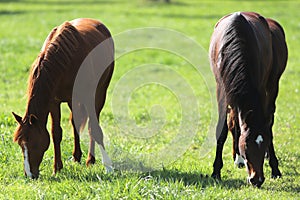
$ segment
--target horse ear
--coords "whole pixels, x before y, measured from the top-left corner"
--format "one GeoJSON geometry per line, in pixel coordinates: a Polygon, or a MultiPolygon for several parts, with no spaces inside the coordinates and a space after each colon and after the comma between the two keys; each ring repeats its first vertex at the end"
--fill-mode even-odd
{"type": "Polygon", "coordinates": [[[22,124],[22,117],[21,117],[13,112],[11,113],[15,116],[14,117],[19,124],[22,124]]]}
{"type": "Polygon", "coordinates": [[[242,123],[248,124],[249,122],[249,120],[251,120],[253,114],[253,110],[251,110],[247,111],[244,115],[243,113],[243,118],[241,112],[242,111],[238,110],[238,116],[240,125],[244,124],[242,123]]]}
{"type": "Polygon", "coordinates": [[[29,119],[29,124],[31,125],[35,124],[38,119],[34,114],[30,114],[29,119]]]}

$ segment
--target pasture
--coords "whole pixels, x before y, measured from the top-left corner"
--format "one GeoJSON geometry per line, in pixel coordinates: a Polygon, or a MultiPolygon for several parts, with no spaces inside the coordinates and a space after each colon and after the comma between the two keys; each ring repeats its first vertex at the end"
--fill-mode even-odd
{"type": "Polygon", "coordinates": [[[84,0],[60,1],[56,0],[16,1],[0,1],[0,173],[0,199],[298,199],[300,191],[300,164],[299,143],[300,121],[299,117],[300,87],[299,77],[300,15],[299,11],[300,3],[296,1],[217,1],[175,0],[168,4],[162,1],[132,0],[84,0]],[[63,140],[61,145],[64,168],[57,176],[52,176],[53,154],[53,144],[51,143],[40,166],[41,176],[37,181],[24,177],[22,152],[19,146],[12,141],[14,131],[17,125],[11,113],[13,111],[23,116],[25,111],[27,82],[30,66],[38,54],[46,37],[51,30],[65,21],[81,17],[96,18],[103,22],[110,30],[113,36],[121,39],[116,41],[116,54],[119,55],[108,93],[106,104],[101,114],[101,122],[106,140],[107,151],[116,166],[114,174],[106,174],[102,164],[99,149],[96,153],[96,165],[86,168],[85,161],[87,154],[87,130],[81,135],[82,139],[83,158],[81,164],[72,162],[73,137],[67,105],[62,106],[62,113],[63,140]],[[275,150],[279,161],[279,167],[283,176],[275,180],[270,178],[271,172],[266,159],[264,169],[266,180],[260,189],[252,187],[246,183],[247,172],[234,166],[231,153],[231,135],[229,134],[223,153],[224,166],[221,172],[222,181],[216,181],[210,177],[216,148],[207,138],[215,139],[214,131],[211,135],[210,125],[215,116],[214,107],[214,80],[208,64],[207,54],[211,35],[215,24],[222,16],[235,11],[254,11],[278,21],[284,27],[289,53],[287,68],[281,79],[273,129],[275,150]],[[157,36],[159,32],[146,32],[154,29],[141,29],[148,34],[144,37],[135,37],[136,28],[158,27],[168,31],[157,36]],[[200,47],[195,51],[180,40],[175,40],[177,32],[190,39],[200,47]],[[170,45],[165,48],[136,48],[148,40],[159,46],[170,40],[170,45]],[[199,56],[202,70],[192,65],[191,61],[176,52],[186,53],[192,58],[199,56]],[[127,86],[134,89],[126,91],[127,86]],[[127,54],[127,49],[134,49],[127,54]]]}

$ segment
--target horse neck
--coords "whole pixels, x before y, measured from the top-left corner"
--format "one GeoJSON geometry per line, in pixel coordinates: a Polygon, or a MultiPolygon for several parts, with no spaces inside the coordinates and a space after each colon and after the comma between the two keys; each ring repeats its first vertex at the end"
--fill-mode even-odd
{"type": "Polygon", "coordinates": [[[242,121],[245,121],[249,114],[252,114],[251,119],[247,125],[250,129],[261,129],[264,125],[266,122],[266,120],[264,112],[264,105],[262,105],[262,104],[258,94],[257,96],[253,96],[252,98],[249,97],[246,101],[239,105],[237,109],[239,113],[241,116],[242,121]]]}
{"type": "Polygon", "coordinates": [[[27,107],[26,114],[26,116],[28,116],[32,114],[36,116],[37,118],[41,123],[41,124],[46,125],[47,119],[49,112],[49,100],[47,103],[47,100],[43,98],[39,98],[35,97],[33,99],[29,100],[27,107]]]}
{"type": "Polygon", "coordinates": [[[42,74],[41,73],[41,77],[35,81],[32,87],[29,91],[28,96],[28,100],[26,114],[28,116],[31,114],[33,114],[38,118],[41,123],[46,125],[47,119],[49,112],[49,108],[51,97],[51,88],[47,79],[44,79],[42,74]]]}

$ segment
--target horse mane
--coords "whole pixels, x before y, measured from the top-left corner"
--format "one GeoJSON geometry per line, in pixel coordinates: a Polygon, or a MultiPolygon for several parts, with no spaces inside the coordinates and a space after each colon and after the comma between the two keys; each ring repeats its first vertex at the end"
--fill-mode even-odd
{"type": "Polygon", "coordinates": [[[220,69],[220,77],[224,87],[226,94],[227,103],[232,106],[233,105],[241,105],[249,98],[249,94],[253,91],[254,87],[252,85],[251,76],[249,75],[251,72],[251,68],[254,68],[257,63],[255,63],[256,52],[254,52],[255,46],[255,36],[250,24],[241,13],[237,13],[232,16],[231,21],[226,28],[222,41],[223,44],[219,53],[219,57],[221,58],[220,69]]]}
{"type": "Polygon", "coordinates": [[[44,43],[40,53],[37,58],[34,62],[32,66],[28,81],[28,88],[27,92],[28,100],[29,102],[38,92],[38,90],[44,90],[43,94],[51,93],[57,79],[61,77],[61,76],[68,66],[72,61],[72,57],[75,54],[79,47],[80,38],[80,34],[74,26],[68,22],[66,22],[61,25],[53,29],[48,36],[44,43]]]}

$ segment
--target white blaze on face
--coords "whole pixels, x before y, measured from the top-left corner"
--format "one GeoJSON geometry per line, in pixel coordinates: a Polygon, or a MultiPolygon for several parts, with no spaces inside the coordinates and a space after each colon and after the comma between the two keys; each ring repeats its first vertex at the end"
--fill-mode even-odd
{"type": "Polygon", "coordinates": [[[32,174],[30,170],[29,158],[28,154],[28,150],[25,144],[24,146],[24,166],[25,172],[27,176],[32,177],[32,174]]]}
{"type": "Polygon", "coordinates": [[[102,162],[106,169],[107,174],[108,173],[113,172],[112,162],[108,155],[102,146],[103,145],[99,145],[100,147],[101,152],[102,156],[102,162]]]}
{"type": "Polygon", "coordinates": [[[240,111],[238,114],[238,119],[240,128],[243,133],[246,129],[246,125],[247,126],[244,122],[243,124],[241,113],[240,111]]]}
{"type": "Polygon", "coordinates": [[[261,135],[258,135],[257,139],[255,141],[259,146],[263,141],[263,139],[261,135]]]}

